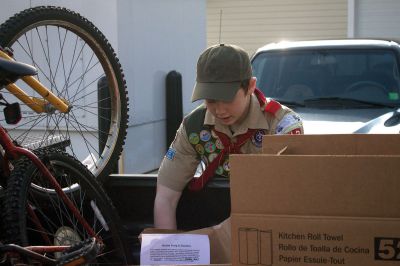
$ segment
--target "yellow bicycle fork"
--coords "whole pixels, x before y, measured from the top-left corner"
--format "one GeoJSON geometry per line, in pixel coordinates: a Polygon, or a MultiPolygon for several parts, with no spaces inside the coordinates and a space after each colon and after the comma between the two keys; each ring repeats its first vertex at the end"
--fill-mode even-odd
{"type": "MultiPolygon", "coordinates": [[[[28,106],[37,113],[42,113],[47,111],[46,107],[47,103],[52,104],[55,108],[61,112],[65,113],[69,111],[69,106],[61,99],[55,95],[42,84],[38,80],[31,76],[25,76],[20,78],[27,84],[44,98],[44,99],[35,98],[26,94],[23,90],[13,83],[6,86],[6,89],[12,94],[28,106]]],[[[9,60],[15,60],[3,51],[0,50],[0,57],[9,60]]]]}

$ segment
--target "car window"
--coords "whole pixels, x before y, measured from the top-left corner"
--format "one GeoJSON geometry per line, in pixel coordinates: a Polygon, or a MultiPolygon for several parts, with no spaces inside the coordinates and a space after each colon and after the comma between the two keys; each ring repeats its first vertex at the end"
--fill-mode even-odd
{"type": "Polygon", "coordinates": [[[260,53],[253,58],[252,62],[254,74],[257,78],[257,85],[267,96],[283,101],[300,101],[311,98],[334,97],[357,99],[366,101],[370,100],[383,103],[400,104],[400,90],[399,69],[396,55],[392,50],[386,49],[315,49],[311,50],[292,50],[272,51],[260,53]]]}

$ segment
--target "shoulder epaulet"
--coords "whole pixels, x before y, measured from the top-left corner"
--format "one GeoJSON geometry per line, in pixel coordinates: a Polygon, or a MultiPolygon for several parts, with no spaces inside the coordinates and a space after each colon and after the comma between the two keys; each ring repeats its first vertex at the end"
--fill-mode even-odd
{"type": "Polygon", "coordinates": [[[265,107],[264,111],[269,113],[275,116],[276,114],[282,107],[280,103],[274,100],[271,99],[270,98],[265,106],[265,107]]]}

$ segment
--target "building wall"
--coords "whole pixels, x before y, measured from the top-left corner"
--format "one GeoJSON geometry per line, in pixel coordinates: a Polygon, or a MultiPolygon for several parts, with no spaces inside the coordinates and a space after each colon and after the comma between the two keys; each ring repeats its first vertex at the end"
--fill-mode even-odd
{"type": "Polygon", "coordinates": [[[183,101],[183,112],[188,113],[194,106],[190,100],[195,80],[195,72],[198,55],[206,47],[205,1],[193,0],[171,0],[167,1],[161,0],[118,0],[118,7],[118,38],[120,58],[124,66],[128,86],[130,101],[132,106],[130,110],[130,124],[125,149],[124,169],[126,173],[142,173],[158,168],[167,148],[166,137],[166,126],[165,77],[172,69],[182,73],[183,101]]]}
{"type": "Polygon", "coordinates": [[[99,0],[84,0],[86,1],[73,0],[69,1],[65,0],[20,0],[16,1],[12,0],[1,0],[4,8],[0,9],[0,23],[4,22],[8,18],[14,14],[27,8],[42,5],[62,6],[80,13],[96,25],[104,34],[110,42],[114,49],[118,48],[117,37],[117,0],[97,1],[99,0]],[[92,7],[96,6],[96,8],[92,7]]]}
{"type": "Polygon", "coordinates": [[[378,1],[370,0],[354,0],[354,8],[355,12],[354,17],[355,21],[354,26],[354,37],[365,37],[388,38],[400,40],[400,1],[396,0],[382,0],[378,1]]]}
{"type": "Polygon", "coordinates": [[[207,44],[210,45],[221,42],[226,43],[234,43],[243,47],[251,54],[258,48],[270,42],[275,42],[283,40],[299,40],[320,39],[343,38],[347,37],[347,0],[338,0],[332,1],[318,0],[212,0],[207,0],[207,44]]]}

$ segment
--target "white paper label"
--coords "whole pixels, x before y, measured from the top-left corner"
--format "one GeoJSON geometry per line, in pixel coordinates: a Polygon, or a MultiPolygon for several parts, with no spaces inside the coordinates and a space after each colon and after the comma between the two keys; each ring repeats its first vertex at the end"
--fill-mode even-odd
{"type": "Polygon", "coordinates": [[[142,240],[140,262],[141,265],[151,265],[182,264],[210,264],[210,245],[208,235],[190,234],[142,234],[142,240]]]}

